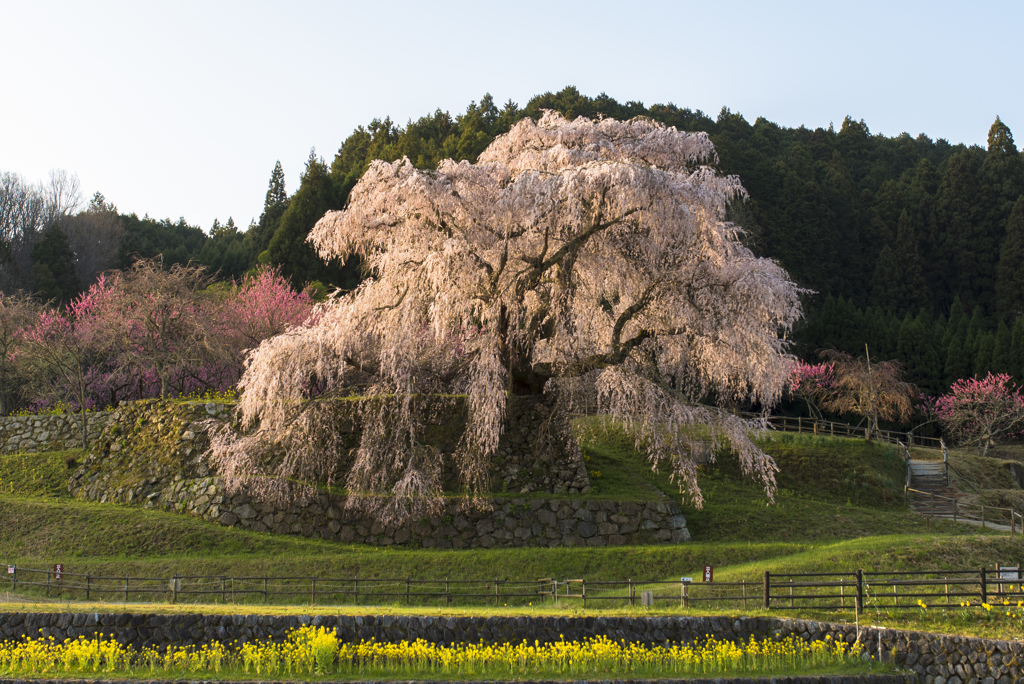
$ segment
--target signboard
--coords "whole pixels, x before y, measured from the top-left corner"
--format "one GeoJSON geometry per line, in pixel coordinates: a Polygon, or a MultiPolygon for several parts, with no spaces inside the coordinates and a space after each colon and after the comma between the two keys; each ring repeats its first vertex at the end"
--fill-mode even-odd
{"type": "Polygon", "coordinates": [[[713,566],[707,565],[703,565],[703,582],[713,582],[713,566]]]}
{"type": "Polygon", "coordinates": [[[61,580],[62,576],[63,568],[63,564],[58,563],[54,565],[53,570],[54,575],[54,579],[58,581],[61,580]]]}
{"type": "Polygon", "coordinates": [[[14,574],[15,572],[15,566],[13,565],[9,565],[7,569],[7,573],[10,574],[14,574]]]}
{"type": "Polygon", "coordinates": [[[693,579],[692,577],[681,577],[681,582],[684,583],[692,583],[693,579]]]}
{"type": "Polygon", "coordinates": [[[999,579],[1004,580],[1011,580],[1016,581],[1021,579],[1020,566],[999,566],[999,579]]]}

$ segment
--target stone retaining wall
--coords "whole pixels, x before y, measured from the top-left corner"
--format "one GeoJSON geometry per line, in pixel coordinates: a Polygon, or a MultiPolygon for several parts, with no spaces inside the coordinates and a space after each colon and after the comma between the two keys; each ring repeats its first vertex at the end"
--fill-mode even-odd
{"type": "MultiPolygon", "coordinates": [[[[76,497],[103,502],[133,503],[146,502],[180,510],[176,504],[183,504],[187,513],[196,508],[195,500],[208,495],[211,471],[202,456],[209,446],[208,432],[210,425],[233,420],[233,404],[145,400],[127,403],[108,413],[83,465],[72,477],[68,490],[76,497]]],[[[567,444],[550,419],[551,409],[549,397],[510,397],[507,405],[505,429],[491,464],[492,490],[512,495],[538,492],[557,494],[586,494],[590,488],[590,480],[582,454],[574,444],[567,444]]],[[[456,397],[425,430],[427,443],[438,448],[448,480],[458,481],[452,467],[452,454],[462,435],[465,418],[464,403],[456,397]]],[[[338,430],[352,457],[361,438],[356,402],[339,402],[338,430]]]]}
{"type": "MultiPolygon", "coordinates": [[[[816,676],[753,678],[687,679],[680,680],[666,679],[656,680],[658,684],[759,684],[914,684],[915,678],[901,675],[845,675],[841,676],[816,676]]],[[[123,684],[124,680],[112,680],[38,679],[34,678],[29,680],[0,679],[0,684],[114,684],[123,684]]],[[[387,680],[388,684],[450,684],[451,680],[387,680]]],[[[193,680],[157,680],[145,680],[147,684],[214,684],[213,682],[193,680]]],[[[599,684],[651,684],[651,680],[607,680],[599,680],[599,684]]],[[[565,684],[565,680],[513,680],[517,682],[528,681],[532,684],[565,684]]],[[[499,680],[468,680],[481,684],[507,684],[499,680]]],[[[217,680],[217,684],[235,684],[230,680],[217,680]]],[[[327,680],[317,680],[325,684],[334,684],[327,680]]],[[[350,684],[352,680],[341,680],[346,684],[350,684]]],[[[573,680],[577,682],[583,682],[588,680],[573,680]]]]}
{"type": "MultiPolygon", "coordinates": [[[[81,448],[81,415],[52,415],[6,416],[0,418],[0,453],[33,452],[81,448]]],[[[97,439],[112,417],[112,411],[88,412],[88,430],[87,435],[90,442],[97,439]]]]}
{"type": "MultiPolygon", "coordinates": [[[[325,494],[303,503],[273,504],[255,500],[243,492],[228,492],[219,478],[213,475],[201,456],[208,446],[206,432],[211,425],[231,420],[231,406],[222,403],[144,401],[117,408],[80,468],[70,478],[68,489],[73,496],[91,501],[135,504],[188,514],[228,526],[344,542],[387,546],[395,544],[431,548],[456,548],[532,546],[596,546],[686,542],[691,539],[678,504],[653,490],[651,502],[623,502],[501,497],[490,500],[491,510],[465,509],[457,499],[439,515],[400,526],[387,526],[347,509],[345,497],[325,494]]],[[[492,477],[503,489],[521,493],[548,491],[555,494],[585,494],[591,485],[581,453],[559,454],[558,439],[546,424],[551,408],[542,398],[513,397],[509,403],[506,429],[494,461],[492,477]]],[[[462,431],[444,424],[439,443],[456,442],[462,431]]],[[[340,428],[353,444],[359,430],[350,422],[340,428]]]]}
{"type": "MultiPolygon", "coordinates": [[[[738,641],[795,635],[809,642],[828,638],[853,644],[858,636],[855,625],[766,617],[579,617],[441,617],[363,616],[161,615],[132,614],[0,613],[0,635],[6,639],[53,636],[57,640],[104,633],[134,647],[196,645],[217,641],[281,640],[301,624],[332,628],[344,642],[373,639],[384,642],[421,639],[434,643],[542,641],[577,640],[599,636],[645,645],[700,641],[710,634],[719,639],[738,641]]],[[[864,658],[877,657],[914,673],[926,684],[1017,684],[1024,680],[1024,642],[996,640],[864,627],[859,634],[864,658]]]]}
{"type": "Polygon", "coordinates": [[[671,500],[639,502],[492,498],[492,510],[467,509],[451,503],[445,513],[402,526],[388,526],[345,510],[343,498],[322,495],[318,501],[302,506],[278,508],[272,504],[252,502],[244,494],[229,498],[213,496],[207,516],[215,509],[223,512],[216,518],[221,524],[242,526],[253,530],[302,535],[347,543],[356,542],[382,546],[401,545],[445,549],[539,546],[616,546],[631,544],[683,543],[691,538],[679,506],[671,500]],[[211,503],[223,498],[221,503],[211,503]]]}

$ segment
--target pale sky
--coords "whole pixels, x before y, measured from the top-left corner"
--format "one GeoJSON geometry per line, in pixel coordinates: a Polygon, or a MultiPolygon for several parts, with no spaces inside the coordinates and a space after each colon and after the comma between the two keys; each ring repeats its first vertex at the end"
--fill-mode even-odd
{"type": "Polygon", "coordinates": [[[4,73],[0,103],[0,168],[37,182],[59,167],[79,176],[84,200],[99,190],[123,212],[185,220],[208,230],[214,220],[232,217],[242,229],[259,216],[275,159],[283,163],[289,193],[294,192],[311,147],[329,161],[355,127],[386,116],[401,124],[441,108],[455,115],[489,91],[499,105],[510,99],[524,106],[532,95],[574,84],[583,94],[701,109],[714,117],[724,105],[753,122],[759,115],[784,126],[839,126],[846,115],[865,120],[873,134],[923,133],[955,143],[985,144],[988,128],[998,114],[1024,144],[1024,90],[1022,86],[1024,2],[788,2],[551,0],[412,2],[149,2],[0,0],[0,61],[4,73]]]}

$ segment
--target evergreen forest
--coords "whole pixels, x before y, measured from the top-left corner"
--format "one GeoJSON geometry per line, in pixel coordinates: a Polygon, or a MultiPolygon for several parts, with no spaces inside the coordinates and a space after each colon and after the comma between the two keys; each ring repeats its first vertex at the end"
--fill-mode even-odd
{"type": "Polygon", "coordinates": [[[58,304],[70,301],[109,268],[127,268],[134,260],[162,255],[164,265],[202,264],[224,280],[237,280],[261,265],[277,266],[296,289],[315,283],[350,290],[360,281],[358,263],[322,263],[304,239],[325,211],[344,208],[348,194],[372,160],[407,157],[419,168],[433,168],[444,158],[475,161],[482,149],[519,120],[552,108],[569,117],[648,117],[684,131],[706,131],[717,149],[719,172],[739,175],[750,197],[733,205],[731,219],[746,230],[745,241],[757,254],[777,259],[806,292],[805,318],[794,332],[794,353],[812,363],[819,361],[818,350],[829,348],[902,362],[906,378],[932,397],[946,391],[953,380],[990,371],[1007,373],[1024,382],[1024,160],[1007,126],[996,116],[984,148],[904,133],[894,137],[872,134],[866,122],[848,117],[837,128],[784,128],[761,117],[752,122],[724,107],[716,116],[670,104],[621,103],[604,94],[592,98],[571,87],[538,95],[522,107],[510,101],[499,107],[488,94],[456,115],[440,110],[400,126],[389,118],[376,119],[350,133],[330,162],[310,152],[298,188],[289,194],[280,162],[272,169],[262,215],[244,230],[229,219],[206,230],[185,222],[121,214],[98,192],[86,209],[75,214],[54,210],[13,172],[0,173],[0,289],[28,289],[58,304]]]}

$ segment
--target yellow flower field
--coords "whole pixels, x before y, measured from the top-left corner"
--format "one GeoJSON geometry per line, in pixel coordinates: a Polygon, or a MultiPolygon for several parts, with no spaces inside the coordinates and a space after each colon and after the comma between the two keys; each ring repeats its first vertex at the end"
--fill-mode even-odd
{"type": "Polygon", "coordinates": [[[421,640],[391,644],[372,641],[340,644],[335,633],[324,628],[303,627],[292,631],[284,642],[215,643],[196,647],[169,648],[164,652],[126,647],[109,638],[79,638],[58,643],[52,638],[0,643],[0,676],[52,676],[70,674],[79,676],[172,677],[182,676],[268,678],[304,676],[440,678],[571,678],[609,674],[692,676],[717,676],[723,674],[767,674],[798,671],[838,672],[861,666],[860,647],[829,641],[806,643],[798,638],[754,640],[738,644],[709,637],[703,643],[648,647],[635,644],[616,643],[603,636],[582,641],[561,641],[547,644],[529,643],[434,645],[421,640]]]}

